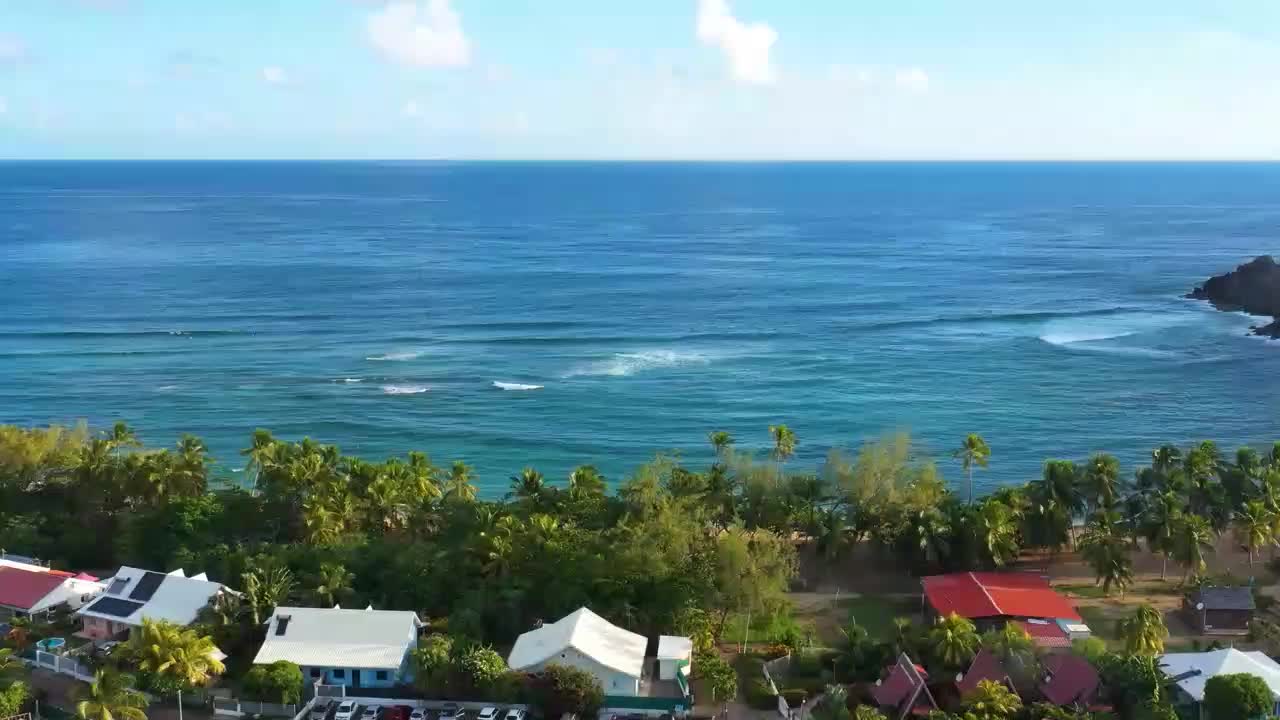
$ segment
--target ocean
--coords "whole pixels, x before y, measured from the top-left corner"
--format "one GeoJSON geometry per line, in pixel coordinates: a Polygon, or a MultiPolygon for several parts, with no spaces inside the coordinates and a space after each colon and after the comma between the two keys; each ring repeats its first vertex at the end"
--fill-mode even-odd
{"type": "Polygon", "coordinates": [[[521,467],[534,466],[559,483],[574,465],[593,462],[614,481],[658,451],[675,451],[695,464],[709,461],[708,430],[729,430],[742,448],[767,450],[770,424],[788,423],[800,439],[792,469],[816,469],[830,447],[850,449],[887,431],[908,430],[953,481],[962,477],[949,453],[969,431],[983,434],[992,448],[991,466],[974,477],[979,490],[1034,479],[1046,457],[1080,459],[1097,450],[1115,453],[1129,474],[1160,443],[1216,439],[1226,447],[1280,440],[1280,344],[1245,336],[1252,319],[1180,298],[1199,282],[1262,253],[1280,253],[1280,164],[911,164],[12,162],[0,168],[0,423],[130,422],[150,445],[169,445],[184,431],[204,437],[223,475],[237,477],[254,427],[294,440],[307,435],[370,459],[424,449],[440,465],[459,458],[475,466],[483,495],[498,498],[521,467]]]}

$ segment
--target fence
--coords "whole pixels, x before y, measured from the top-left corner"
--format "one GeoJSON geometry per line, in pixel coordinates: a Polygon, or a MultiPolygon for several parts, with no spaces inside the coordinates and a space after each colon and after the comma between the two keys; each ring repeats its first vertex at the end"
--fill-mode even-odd
{"type": "Polygon", "coordinates": [[[212,703],[214,715],[238,717],[249,715],[260,715],[270,717],[296,717],[299,713],[299,706],[294,704],[286,704],[245,701],[232,698],[213,698],[212,703]]]}
{"type": "Polygon", "coordinates": [[[623,710],[654,711],[665,713],[681,713],[690,709],[685,698],[630,696],[612,696],[606,695],[601,707],[606,710],[623,710]]]}
{"type": "Polygon", "coordinates": [[[69,656],[55,654],[37,650],[30,650],[21,656],[22,661],[31,666],[52,670],[57,673],[70,676],[83,681],[90,682],[94,680],[94,669],[80,662],[69,656]]]}

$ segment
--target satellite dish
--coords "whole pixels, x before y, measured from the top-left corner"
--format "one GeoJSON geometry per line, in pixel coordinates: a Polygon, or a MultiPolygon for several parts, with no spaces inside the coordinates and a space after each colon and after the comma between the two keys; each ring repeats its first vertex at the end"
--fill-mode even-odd
{"type": "Polygon", "coordinates": [[[1199,610],[1204,610],[1204,606],[1205,607],[1203,602],[1198,602],[1196,605],[1196,609],[1199,610]]]}
{"type": "Polygon", "coordinates": [[[963,673],[957,673],[955,677],[955,681],[958,685],[963,679],[964,675],[963,673]]]}
{"type": "Polygon", "coordinates": [[[881,686],[882,682],[882,680],[881,679],[877,679],[875,682],[876,687],[881,686]]]}

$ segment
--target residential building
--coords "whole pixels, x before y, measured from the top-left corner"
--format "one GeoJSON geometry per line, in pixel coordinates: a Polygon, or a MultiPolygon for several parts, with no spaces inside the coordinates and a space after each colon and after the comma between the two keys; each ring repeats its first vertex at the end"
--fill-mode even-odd
{"type": "Polygon", "coordinates": [[[676,680],[678,675],[687,678],[691,671],[693,644],[689,637],[663,635],[659,637],[657,655],[659,675],[660,680],[676,680]]]}
{"type": "Polygon", "coordinates": [[[1206,681],[1218,675],[1251,674],[1261,678],[1271,690],[1274,704],[1270,716],[1280,715],[1280,665],[1261,651],[1242,651],[1231,648],[1199,653],[1171,653],[1163,655],[1160,660],[1161,667],[1177,688],[1174,699],[1175,705],[1190,709],[1193,717],[1205,718],[1202,705],[1206,681]]]}
{"type": "Polygon", "coordinates": [[[198,615],[220,592],[232,592],[221,584],[208,580],[203,573],[188,578],[180,568],[166,574],[126,566],[120,568],[113,578],[104,581],[106,591],[95,600],[78,611],[84,623],[79,635],[95,640],[123,639],[133,628],[141,626],[143,620],[166,621],[185,627],[195,621],[198,615]]]}
{"type": "Polygon", "coordinates": [[[1069,600],[1052,589],[1047,578],[1035,574],[1010,572],[963,572],[922,578],[923,601],[934,616],[945,616],[953,613],[971,620],[982,630],[1000,627],[1009,622],[1019,622],[1041,647],[1069,646],[1071,640],[1089,637],[1089,629],[1069,600]]]}
{"type": "Polygon", "coordinates": [[[587,608],[583,607],[558,621],[522,634],[517,638],[507,662],[512,669],[527,672],[537,672],[551,664],[564,665],[580,669],[597,677],[606,696],[634,697],[641,694],[641,679],[644,673],[647,638],[613,625],[587,608]]]}
{"type": "Polygon", "coordinates": [[[979,683],[983,681],[993,681],[1004,685],[1016,695],[1017,691],[1004,665],[998,657],[986,649],[981,649],[968,668],[956,683],[957,689],[961,697],[965,697],[977,689],[979,683]]]}
{"type": "Polygon", "coordinates": [[[1044,658],[1042,665],[1046,674],[1038,689],[1048,702],[1063,707],[1073,707],[1091,712],[1105,711],[1111,709],[1100,704],[1098,695],[1100,686],[1100,678],[1095,668],[1083,657],[1070,653],[1051,653],[1044,658]]]}
{"type": "Polygon", "coordinates": [[[387,688],[412,681],[411,653],[416,647],[422,622],[413,611],[398,611],[287,607],[276,608],[267,625],[266,636],[253,664],[268,664],[282,660],[294,663],[301,667],[305,681],[356,688],[387,688]]]}
{"type": "Polygon", "coordinates": [[[1202,633],[1212,635],[1247,635],[1256,607],[1251,587],[1245,586],[1205,586],[1191,592],[1184,599],[1183,608],[1194,624],[1202,633]]]}
{"type": "Polygon", "coordinates": [[[16,616],[20,617],[46,614],[59,608],[78,609],[104,591],[104,586],[94,576],[54,570],[44,566],[16,560],[11,555],[0,559],[0,619],[16,616]]]}
{"type": "Polygon", "coordinates": [[[874,700],[890,720],[901,720],[909,715],[924,716],[939,707],[927,685],[928,675],[922,666],[916,664],[903,652],[894,665],[889,668],[883,678],[877,681],[871,691],[874,700]]]}

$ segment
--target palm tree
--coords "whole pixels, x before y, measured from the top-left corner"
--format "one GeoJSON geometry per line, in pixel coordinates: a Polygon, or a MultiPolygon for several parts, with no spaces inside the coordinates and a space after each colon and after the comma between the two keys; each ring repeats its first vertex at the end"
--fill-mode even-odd
{"type": "Polygon", "coordinates": [[[982,553],[984,561],[995,567],[1001,567],[1015,560],[1019,552],[1018,525],[1013,511],[1004,503],[988,497],[977,509],[972,520],[973,525],[974,539],[978,548],[982,553]]]}
{"type": "Polygon", "coordinates": [[[783,463],[794,454],[797,442],[794,432],[785,424],[769,426],[769,431],[773,438],[774,446],[771,455],[776,462],[783,463]]]}
{"type": "Polygon", "coordinates": [[[962,669],[971,661],[980,641],[975,625],[969,620],[954,613],[939,618],[929,632],[928,640],[933,657],[942,666],[949,669],[962,669]]]}
{"type": "Polygon", "coordinates": [[[117,421],[113,426],[106,438],[114,452],[117,460],[119,459],[121,447],[140,447],[141,444],[133,430],[124,421],[117,421]]]}
{"type": "Polygon", "coordinates": [[[1263,501],[1253,500],[1245,503],[1237,513],[1234,524],[1237,540],[1246,547],[1249,555],[1249,562],[1252,567],[1255,558],[1257,549],[1271,541],[1275,522],[1275,518],[1263,501]]]}
{"type": "Polygon", "coordinates": [[[1125,590],[1134,580],[1132,561],[1130,554],[1130,545],[1123,536],[1116,531],[1117,516],[1113,513],[1102,513],[1102,518],[1094,523],[1082,538],[1079,544],[1082,557],[1094,570],[1097,582],[1101,583],[1106,594],[1110,595],[1112,588],[1118,588],[1122,598],[1125,590]]]}
{"type": "Polygon", "coordinates": [[[967,502],[972,505],[973,499],[973,491],[972,472],[974,467],[987,468],[990,455],[990,450],[985,440],[979,435],[975,433],[969,433],[963,443],[952,455],[959,460],[966,475],[967,495],[967,502]]]}
{"type": "Polygon", "coordinates": [[[325,607],[332,607],[338,598],[351,591],[351,585],[354,580],[354,575],[346,570],[343,565],[334,563],[322,563],[316,578],[315,594],[325,607]]]}
{"type": "Polygon", "coordinates": [[[0,648],[0,687],[7,687],[13,682],[21,679],[26,676],[26,666],[19,657],[15,655],[13,649],[9,648],[0,648]]]}
{"type": "Polygon", "coordinates": [[[76,694],[81,698],[76,704],[76,715],[81,720],[147,720],[145,709],[148,704],[145,696],[133,688],[133,677],[113,671],[97,670],[93,682],[76,694]]]}
{"type": "Polygon", "coordinates": [[[812,535],[815,531],[818,507],[832,499],[831,491],[827,479],[817,475],[806,474],[793,476],[789,480],[788,493],[806,509],[807,523],[807,530],[812,535]]]}
{"type": "Polygon", "coordinates": [[[1075,464],[1070,461],[1056,460],[1048,460],[1045,464],[1042,478],[1030,484],[1034,505],[1044,520],[1051,524],[1047,529],[1054,543],[1060,543],[1063,539],[1074,542],[1074,520],[1083,508],[1082,498],[1077,485],[1078,473],[1075,464]]]}
{"type": "Polygon", "coordinates": [[[461,461],[454,461],[445,485],[444,498],[461,502],[474,502],[476,497],[476,489],[472,482],[472,468],[461,461]]]}
{"type": "Polygon", "coordinates": [[[343,518],[326,504],[322,498],[310,498],[303,504],[303,519],[306,539],[309,544],[318,546],[334,544],[341,537],[344,523],[343,518]]]}
{"type": "Polygon", "coordinates": [[[568,494],[571,500],[577,501],[585,499],[602,497],[606,490],[606,484],[603,475],[593,465],[583,465],[574,469],[569,476],[568,494]]]}
{"type": "Polygon", "coordinates": [[[170,482],[173,493],[181,497],[192,498],[202,496],[207,488],[209,458],[207,454],[207,448],[202,440],[193,435],[184,434],[177,444],[177,450],[172,469],[174,477],[170,482]]]}
{"type": "Polygon", "coordinates": [[[1029,633],[1018,624],[1010,622],[1005,624],[1001,630],[991,629],[981,636],[981,646],[1005,663],[1029,668],[1036,658],[1036,646],[1029,633]]]}
{"type": "Polygon", "coordinates": [[[1211,492],[1210,488],[1214,483],[1222,459],[1216,444],[1211,441],[1205,441],[1188,451],[1184,459],[1184,469],[1190,485],[1190,496],[1192,509],[1197,512],[1203,512],[1208,503],[1211,492]]]}
{"type": "Polygon", "coordinates": [[[257,429],[252,435],[250,447],[240,451],[241,456],[247,456],[246,472],[253,474],[255,486],[259,491],[266,491],[264,473],[277,466],[280,444],[267,429],[257,429]]]}
{"type": "Polygon", "coordinates": [[[975,689],[964,698],[965,712],[963,716],[966,720],[1004,720],[1011,717],[1022,709],[1020,697],[1002,682],[984,679],[979,681],[975,689]]]}
{"type": "Polygon", "coordinates": [[[1121,620],[1118,629],[1124,643],[1125,651],[1131,655],[1158,656],[1164,652],[1164,641],[1169,634],[1161,614],[1149,604],[1142,604],[1131,617],[1121,620]]]}
{"type": "Polygon", "coordinates": [[[527,502],[537,508],[546,489],[543,474],[531,467],[525,467],[520,474],[511,477],[511,490],[507,497],[515,497],[527,502]]]}
{"type": "Polygon", "coordinates": [[[1119,461],[1112,455],[1101,453],[1091,456],[1084,469],[1083,482],[1089,505],[1094,509],[1100,508],[1109,509],[1114,508],[1118,500],[1120,488],[1119,484],[1120,468],[1119,461]]]}
{"type": "Polygon", "coordinates": [[[274,566],[256,568],[242,575],[243,593],[254,626],[260,626],[266,617],[276,607],[286,603],[293,593],[296,586],[292,574],[286,567],[274,566]]]}
{"type": "Polygon", "coordinates": [[[143,624],[130,639],[131,655],[136,660],[139,670],[171,679],[178,689],[179,719],[182,715],[181,692],[185,689],[205,686],[215,677],[225,672],[225,667],[217,655],[219,651],[210,637],[201,635],[194,631],[166,621],[156,622],[144,619],[143,624]]]}
{"type": "Polygon", "coordinates": [[[1173,554],[1176,561],[1185,567],[1184,584],[1193,576],[1199,577],[1206,569],[1205,552],[1213,550],[1214,533],[1209,523],[1205,518],[1192,514],[1181,515],[1173,533],[1173,554]]]}
{"type": "Polygon", "coordinates": [[[1164,491],[1150,499],[1145,512],[1141,519],[1141,530],[1147,541],[1148,550],[1162,554],[1162,567],[1161,580],[1166,580],[1168,561],[1175,548],[1174,536],[1182,515],[1182,502],[1173,491],[1164,491]]]}
{"type": "Polygon", "coordinates": [[[708,434],[708,439],[713,448],[717,458],[721,458],[734,445],[734,440],[730,433],[726,431],[713,431],[708,434]]]}

